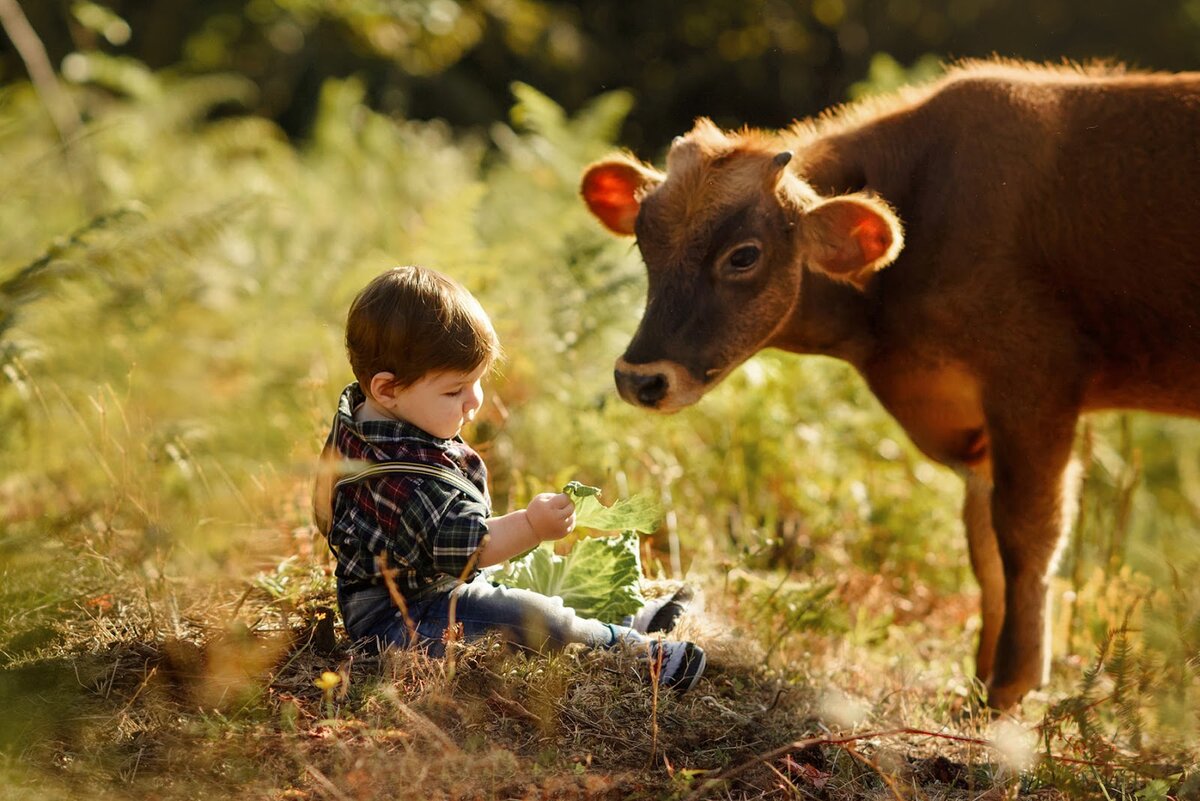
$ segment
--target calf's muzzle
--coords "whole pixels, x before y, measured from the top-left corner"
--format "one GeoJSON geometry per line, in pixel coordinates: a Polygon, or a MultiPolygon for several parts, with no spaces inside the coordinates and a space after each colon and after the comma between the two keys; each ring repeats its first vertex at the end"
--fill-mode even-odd
{"type": "Polygon", "coordinates": [[[618,368],[614,370],[614,378],[619,394],[625,401],[635,405],[651,408],[656,407],[667,394],[669,383],[667,376],[663,373],[656,372],[644,373],[625,371],[618,368]]]}

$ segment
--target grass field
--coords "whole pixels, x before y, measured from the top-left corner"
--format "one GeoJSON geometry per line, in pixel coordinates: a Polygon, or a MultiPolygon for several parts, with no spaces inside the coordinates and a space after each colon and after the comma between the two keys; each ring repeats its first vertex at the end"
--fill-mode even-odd
{"type": "Polygon", "coordinates": [[[395,122],[367,110],[354,80],[326,84],[313,140],[296,147],[266,121],[211,114],[250,89],[237,78],[183,79],[96,57],[76,97],[87,118],[86,135],[66,150],[27,86],[0,93],[0,225],[0,701],[0,795],[15,798],[797,798],[1200,797],[1200,592],[1191,578],[1200,564],[1200,426],[1137,415],[1096,417],[1081,431],[1078,452],[1087,469],[1079,529],[1056,580],[1054,682],[1010,718],[980,712],[971,679],[977,603],[958,517],[962,491],[953,475],[921,458],[849,369],[836,362],[764,353],[696,407],[669,418],[645,415],[616,401],[610,367],[639,319],[644,282],[636,252],[602,234],[575,197],[581,166],[610,150],[632,98],[606,94],[573,118],[528,87],[516,86],[512,122],[471,138],[434,123],[395,122]],[[607,499],[651,493],[670,511],[662,528],[642,544],[648,580],[689,580],[706,598],[682,628],[708,649],[712,665],[699,687],[683,697],[651,692],[629,655],[574,652],[550,656],[505,653],[492,642],[459,649],[444,663],[413,654],[355,657],[335,622],[329,556],[308,522],[308,495],[314,463],[339,391],[350,378],[340,344],[348,300],[376,272],[403,261],[450,272],[477,294],[494,319],[508,354],[470,437],[488,459],[498,511],[574,478],[603,488],[607,499]]]}

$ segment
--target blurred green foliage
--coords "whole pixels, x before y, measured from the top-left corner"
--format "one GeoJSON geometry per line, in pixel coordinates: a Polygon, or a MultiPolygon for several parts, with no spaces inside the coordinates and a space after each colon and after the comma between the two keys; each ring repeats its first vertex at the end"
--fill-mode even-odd
{"type": "MultiPolygon", "coordinates": [[[[371,107],[410,118],[443,119],[458,127],[484,128],[507,115],[508,84],[515,79],[534,85],[567,109],[578,110],[607,89],[631,88],[641,100],[624,131],[623,141],[651,155],[703,114],[728,127],[744,124],[778,127],[853,96],[852,86],[869,74],[880,86],[886,83],[878,53],[907,66],[939,59],[1001,55],[1039,60],[1114,58],[1143,68],[1194,69],[1200,62],[1200,1],[1176,0],[1144,4],[1113,0],[815,0],[797,3],[775,0],[633,3],[616,0],[335,0],[26,0],[23,5],[57,65],[72,52],[102,51],[130,56],[154,69],[169,68],[190,74],[236,71],[254,83],[255,97],[235,102],[280,122],[289,135],[306,135],[317,115],[314,99],[326,78],[360,77],[371,107]]],[[[0,36],[0,83],[21,78],[23,65],[0,36]]]]}

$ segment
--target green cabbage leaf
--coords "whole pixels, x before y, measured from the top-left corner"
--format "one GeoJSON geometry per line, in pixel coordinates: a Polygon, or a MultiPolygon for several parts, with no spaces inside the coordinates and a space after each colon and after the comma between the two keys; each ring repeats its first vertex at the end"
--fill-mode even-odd
{"type": "Polygon", "coordinates": [[[636,613],[644,603],[640,590],[641,569],[639,536],[634,530],[615,536],[586,538],[577,542],[568,554],[561,556],[555,554],[551,543],[544,543],[521,558],[510,562],[490,577],[493,583],[531,590],[545,595],[561,597],[565,606],[572,608],[579,615],[609,622],[619,622],[624,616],[636,613]]]}
{"type": "Polygon", "coordinates": [[[600,489],[571,481],[562,490],[575,501],[576,509],[576,526],[603,531],[634,531],[642,533],[653,533],[660,525],[664,516],[661,505],[648,496],[640,495],[618,501],[611,506],[606,507],[600,503],[600,489]]]}
{"type": "Polygon", "coordinates": [[[558,596],[579,615],[609,622],[619,622],[623,617],[636,613],[645,602],[639,589],[642,575],[639,532],[650,533],[657,529],[663,517],[662,509],[656,502],[643,496],[636,496],[606,507],[599,502],[600,489],[572,481],[562,489],[576,504],[576,527],[605,531],[621,531],[617,536],[586,537],[577,541],[567,555],[560,556],[555,553],[552,543],[545,543],[490,574],[492,583],[535,591],[545,595],[558,596]]]}

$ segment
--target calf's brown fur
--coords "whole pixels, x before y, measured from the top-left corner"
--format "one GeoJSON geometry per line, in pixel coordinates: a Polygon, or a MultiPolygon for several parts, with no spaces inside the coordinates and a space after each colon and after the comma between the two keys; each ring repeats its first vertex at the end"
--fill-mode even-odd
{"type": "Polygon", "coordinates": [[[835,356],[850,361],[924,454],[961,472],[967,484],[963,515],[972,567],[981,586],[983,622],[976,665],[994,706],[1007,707],[1046,679],[1047,578],[1068,521],[1069,465],[1077,417],[1088,410],[1121,408],[1200,416],[1200,73],[1171,75],[993,62],[961,63],[934,85],[844,108],[781,132],[722,132],[705,119],[671,145],[664,174],[626,154],[590,166],[581,191],[592,212],[614,233],[635,236],[649,273],[645,316],[614,373],[622,398],[644,407],[670,412],[694,402],[762,347],[835,356]]]}

